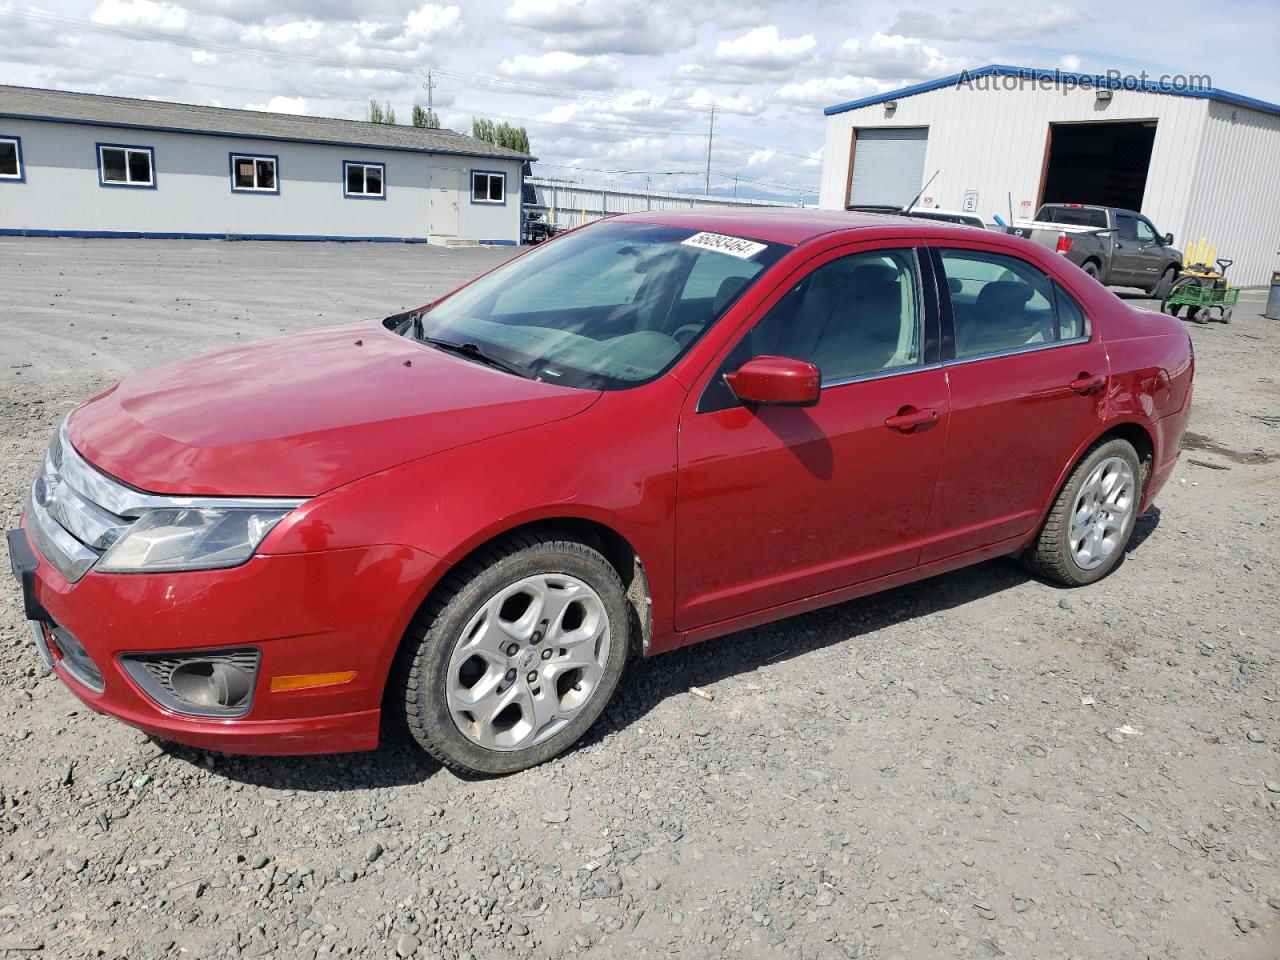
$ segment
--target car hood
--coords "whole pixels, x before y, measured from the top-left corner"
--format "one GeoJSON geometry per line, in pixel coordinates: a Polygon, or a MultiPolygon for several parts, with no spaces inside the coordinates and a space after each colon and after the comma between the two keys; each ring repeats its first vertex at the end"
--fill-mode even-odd
{"type": "Polygon", "coordinates": [[[74,410],[67,425],[72,445],[103,472],[144,491],[166,494],[261,496],[311,496],[371,473],[471,442],[573,416],[591,406],[600,393],[532,381],[423,346],[370,324],[352,324],[267,340],[185,360],[131,376],[74,410]]]}

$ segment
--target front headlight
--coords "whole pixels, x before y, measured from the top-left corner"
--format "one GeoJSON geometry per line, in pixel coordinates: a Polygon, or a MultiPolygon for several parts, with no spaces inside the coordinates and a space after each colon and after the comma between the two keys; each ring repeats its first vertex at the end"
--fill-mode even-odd
{"type": "Polygon", "coordinates": [[[142,572],[209,569],[234,566],[246,562],[277,522],[289,513],[291,509],[269,508],[223,508],[186,507],[152,509],[135,522],[98,562],[95,569],[105,572],[142,572]]]}

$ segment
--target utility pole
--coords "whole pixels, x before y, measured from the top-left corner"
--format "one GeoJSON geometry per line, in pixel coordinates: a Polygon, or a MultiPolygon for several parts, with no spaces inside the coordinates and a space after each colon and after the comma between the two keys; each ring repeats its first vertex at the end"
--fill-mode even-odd
{"type": "Polygon", "coordinates": [[[713,104],[710,110],[710,120],[708,138],[708,143],[704,190],[704,196],[709,196],[711,158],[712,154],[712,146],[714,134],[714,124],[715,108],[713,104]]]}
{"type": "Polygon", "coordinates": [[[423,85],[428,94],[428,112],[433,113],[433,92],[435,84],[433,77],[433,71],[429,69],[427,72],[427,79],[423,85]]]}
{"type": "Polygon", "coordinates": [[[739,178],[736,174],[734,177],[734,189],[733,194],[735,201],[738,196],[738,184],[739,178]]]}

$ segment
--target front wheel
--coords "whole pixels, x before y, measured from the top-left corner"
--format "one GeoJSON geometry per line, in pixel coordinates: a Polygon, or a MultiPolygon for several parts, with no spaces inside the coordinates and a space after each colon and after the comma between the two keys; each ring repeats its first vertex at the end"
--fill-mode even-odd
{"type": "Polygon", "coordinates": [[[1176,269],[1170,266],[1163,274],[1155,286],[1151,293],[1152,297],[1162,301],[1166,300],[1173,285],[1176,275],[1176,269]]]}
{"type": "Polygon", "coordinates": [[[593,724],[613,694],[627,659],[630,620],[624,588],[615,568],[593,547],[551,533],[511,537],[459,566],[437,590],[408,631],[393,681],[412,738],[427,752],[456,771],[472,774],[506,774],[542,763],[568,748],[593,724]]]}
{"type": "Polygon", "coordinates": [[[1136,451],[1127,441],[1116,438],[1098,443],[1082,458],[1063,487],[1034,543],[1024,556],[1025,563],[1036,573],[1066,586],[1080,586],[1092,583],[1107,575],[1119,562],[1133,530],[1142,496],[1140,463],[1136,451]]]}

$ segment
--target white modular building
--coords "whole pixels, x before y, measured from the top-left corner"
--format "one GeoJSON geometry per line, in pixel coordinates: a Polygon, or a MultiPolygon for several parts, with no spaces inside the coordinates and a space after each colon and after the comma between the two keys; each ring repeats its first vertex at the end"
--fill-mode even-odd
{"type": "Polygon", "coordinates": [[[103,237],[284,239],[518,244],[521,234],[521,186],[525,155],[453,131],[102,96],[0,85],[0,235],[103,237]]]}
{"type": "Polygon", "coordinates": [[[1028,218],[1045,202],[1100,204],[1141,211],[1184,250],[1203,237],[1216,247],[1216,256],[1234,260],[1227,278],[1237,285],[1266,284],[1280,257],[1280,105],[1210,87],[1206,77],[1097,75],[994,65],[827,108],[820,206],[827,208],[906,204],[924,189],[918,204],[978,213],[986,221],[1028,218]]]}

